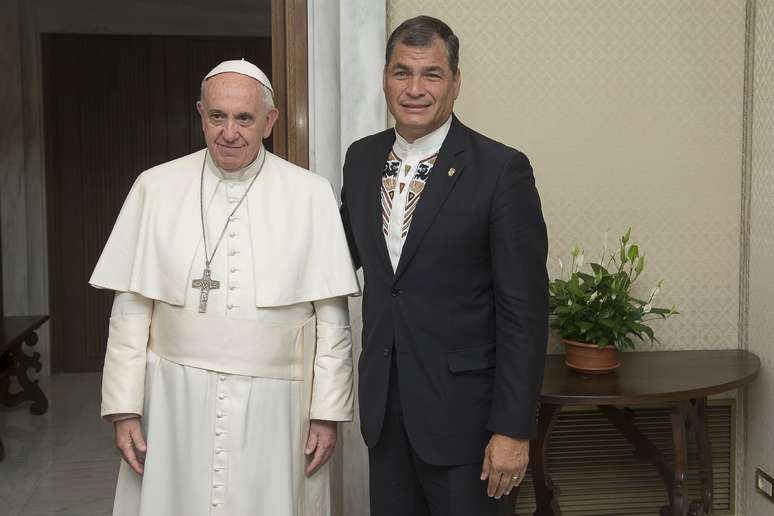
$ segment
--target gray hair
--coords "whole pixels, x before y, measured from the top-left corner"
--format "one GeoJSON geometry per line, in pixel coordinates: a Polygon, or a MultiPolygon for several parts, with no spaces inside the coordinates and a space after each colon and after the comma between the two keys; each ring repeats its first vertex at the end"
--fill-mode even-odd
{"type": "MultiPolygon", "coordinates": [[[[272,92],[270,89],[260,82],[256,81],[261,89],[262,98],[264,106],[267,112],[275,108],[275,105],[272,92]]],[[[204,79],[201,83],[200,90],[200,101],[203,101],[205,94],[205,85],[208,79],[204,79]]]]}
{"type": "Polygon", "coordinates": [[[391,34],[387,42],[386,49],[385,64],[389,64],[395,45],[401,43],[410,47],[428,47],[432,45],[433,38],[438,37],[445,43],[448,63],[452,72],[456,74],[459,62],[459,40],[448,25],[439,19],[428,16],[418,16],[402,22],[391,34]]]}

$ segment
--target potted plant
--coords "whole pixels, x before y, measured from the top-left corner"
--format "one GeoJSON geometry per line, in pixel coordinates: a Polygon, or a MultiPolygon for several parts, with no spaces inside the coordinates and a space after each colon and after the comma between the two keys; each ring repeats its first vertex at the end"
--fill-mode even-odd
{"type": "Polygon", "coordinates": [[[637,244],[630,242],[631,228],[620,238],[617,251],[608,254],[606,244],[599,262],[589,262],[587,272],[584,272],[584,250],[576,244],[571,251],[571,262],[569,268],[569,277],[565,278],[564,266],[560,260],[560,277],[550,282],[549,291],[550,326],[557,331],[566,347],[566,366],[585,373],[596,374],[607,373],[619,367],[618,352],[635,348],[634,337],[640,341],[657,341],[648,322],[657,319],[665,319],[678,313],[674,304],[670,308],[654,307],[653,303],[660,290],[662,281],[652,288],[646,299],[640,299],[632,295],[632,287],[644,269],[645,259],[637,244]]]}

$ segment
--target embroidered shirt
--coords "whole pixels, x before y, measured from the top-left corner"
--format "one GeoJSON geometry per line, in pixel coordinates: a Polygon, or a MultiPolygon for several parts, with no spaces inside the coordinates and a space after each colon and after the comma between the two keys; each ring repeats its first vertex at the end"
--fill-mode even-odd
{"type": "Polygon", "coordinates": [[[397,269],[403,246],[409,231],[412,218],[436,160],[441,146],[447,135],[451,125],[451,116],[441,127],[409,144],[396,130],[396,140],[388,157],[383,173],[381,195],[383,230],[393,271],[397,269]]]}

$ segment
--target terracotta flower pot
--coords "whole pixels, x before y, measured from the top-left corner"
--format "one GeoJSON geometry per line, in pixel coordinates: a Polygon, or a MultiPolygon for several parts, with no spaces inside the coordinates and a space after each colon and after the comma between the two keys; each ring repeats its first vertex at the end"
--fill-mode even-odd
{"type": "Polygon", "coordinates": [[[612,345],[600,349],[594,344],[584,343],[563,339],[565,346],[565,362],[566,366],[574,370],[587,374],[606,374],[611,372],[620,366],[618,358],[618,350],[612,345]]]}

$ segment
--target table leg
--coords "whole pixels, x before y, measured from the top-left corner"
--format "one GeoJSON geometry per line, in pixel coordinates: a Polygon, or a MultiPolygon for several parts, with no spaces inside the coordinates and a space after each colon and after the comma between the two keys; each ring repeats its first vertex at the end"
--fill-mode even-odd
{"type": "Polygon", "coordinates": [[[611,405],[602,405],[598,406],[600,410],[620,433],[632,444],[639,459],[645,461],[649,462],[655,466],[664,484],[667,493],[672,504],[673,479],[672,470],[664,458],[662,453],[646,436],[639,431],[633,421],[631,411],[624,409],[620,409],[611,405]]]}
{"type": "Polygon", "coordinates": [[[561,511],[556,496],[556,489],[551,478],[548,466],[547,453],[552,428],[561,409],[561,405],[549,404],[541,404],[539,413],[538,426],[538,437],[530,443],[530,462],[536,502],[536,510],[533,516],[561,516],[561,511]]]}
{"type": "Polygon", "coordinates": [[[671,516],[687,516],[688,512],[688,501],[685,488],[687,461],[687,437],[686,426],[691,408],[689,401],[670,402],[671,417],[673,440],[673,479],[671,516]]]}
{"type": "MultiPolygon", "coordinates": [[[[26,401],[32,401],[30,408],[30,413],[36,415],[44,414],[48,407],[48,400],[39,387],[37,380],[31,380],[27,374],[27,369],[33,369],[37,372],[41,371],[40,353],[34,352],[30,355],[25,354],[21,343],[5,353],[11,361],[9,375],[17,378],[22,390],[14,393],[7,393],[2,400],[2,404],[12,407],[26,401]]],[[[23,342],[29,346],[35,346],[39,340],[36,333],[30,332],[23,342]]]]}
{"type": "MultiPolygon", "coordinates": [[[[2,402],[4,395],[8,390],[8,386],[9,382],[7,375],[3,374],[4,375],[0,375],[0,404],[2,402]]],[[[0,371],[3,371],[9,367],[9,360],[4,353],[4,355],[0,355],[0,371]]],[[[0,437],[0,461],[4,460],[4,448],[1,436],[0,437]]]]}
{"type": "Polygon", "coordinates": [[[702,495],[701,506],[697,503],[691,503],[690,512],[693,516],[710,515],[713,507],[713,475],[711,447],[707,429],[706,414],[706,398],[700,398],[692,400],[689,407],[689,425],[691,433],[694,436],[697,447],[699,466],[699,472],[702,488],[702,495]]]}

